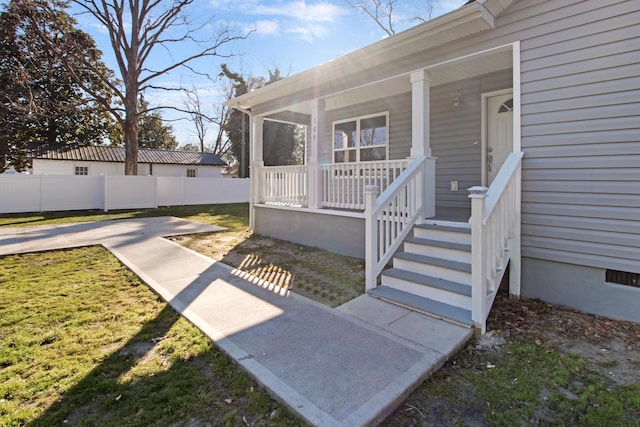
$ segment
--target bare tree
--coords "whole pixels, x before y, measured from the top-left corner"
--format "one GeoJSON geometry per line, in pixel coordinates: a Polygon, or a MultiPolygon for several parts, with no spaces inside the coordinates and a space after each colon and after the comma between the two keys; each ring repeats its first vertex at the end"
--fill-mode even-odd
{"type": "Polygon", "coordinates": [[[190,120],[192,121],[196,131],[196,135],[200,146],[200,152],[205,152],[205,138],[208,131],[209,130],[208,125],[211,121],[211,119],[203,113],[203,108],[200,96],[197,88],[195,86],[190,89],[185,89],[185,96],[183,99],[184,108],[189,111],[190,120]]]}
{"type": "Polygon", "coordinates": [[[185,97],[183,101],[185,109],[188,113],[195,128],[201,152],[205,152],[207,149],[220,157],[224,156],[228,153],[231,143],[225,130],[223,125],[228,119],[231,109],[224,104],[232,98],[233,91],[229,84],[225,84],[222,88],[222,93],[219,100],[211,103],[214,108],[213,114],[207,114],[200,94],[196,86],[191,89],[185,90],[185,97]],[[205,140],[212,124],[216,129],[216,135],[210,148],[205,148],[205,140]]]}
{"type": "MultiPolygon", "coordinates": [[[[399,0],[345,0],[347,4],[353,8],[361,11],[373,20],[375,24],[379,26],[387,35],[391,36],[396,33],[397,17],[394,13],[396,9],[395,8],[399,0]]],[[[407,21],[412,22],[418,22],[422,23],[432,19],[434,14],[434,11],[440,0],[424,0],[424,13],[417,11],[418,15],[414,16],[407,21]]]]}
{"type": "MultiPolygon", "coordinates": [[[[200,74],[194,67],[194,61],[207,57],[229,57],[220,50],[233,41],[247,37],[234,34],[229,28],[223,27],[211,32],[210,28],[205,28],[210,35],[205,39],[201,39],[198,35],[206,26],[194,27],[187,17],[187,8],[195,0],[70,0],[98,21],[108,34],[117,63],[120,80],[116,81],[105,76],[105,81],[115,93],[116,102],[112,103],[87,88],[84,89],[99,101],[106,109],[112,113],[124,130],[126,156],[125,173],[129,175],[137,175],[138,137],[141,116],[148,112],[162,107],[154,107],[142,112],[140,99],[145,90],[180,90],[157,83],[159,77],[179,68],[184,68],[193,73],[200,74]],[[157,69],[152,68],[148,65],[152,54],[164,48],[163,58],[169,58],[168,62],[157,69]],[[184,48],[184,44],[189,44],[193,50],[184,48]]],[[[76,72],[77,81],[81,84],[81,80],[76,72]]],[[[84,62],[85,67],[92,66],[84,62]]]]}
{"type": "Polygon", "coordinates": [[[217,111],[212,120],[217,127],[217,133],[214,141],[213,152],[220,157],[224,157],[229,153],[231,146],[231,141],[228,134],[225,130],[224,126],[227,122],[232,109],[226,105],[226,101],[233,99],[233,89],[230,84],[223,85],[222,99],[217,105],[217,111]]]}
{"type": "Polygon", "coordinates": [[[398,0],[345,0],[352,8],[360,10],[372,19],[387,35],[391,36],[395,34],[393,11],[394,11],[394,6],[398,0]]]}
{"type": "Polygon", "coordinates": [[[411,20],[413,21],[417,21],[421,23],[423,23],[427,21],[432,19],[433,17],[434,10],[438,2],[438,0],[426,0],[425,9],[426,7],[426,17],[420,16],[416,16],[411,20]]]}

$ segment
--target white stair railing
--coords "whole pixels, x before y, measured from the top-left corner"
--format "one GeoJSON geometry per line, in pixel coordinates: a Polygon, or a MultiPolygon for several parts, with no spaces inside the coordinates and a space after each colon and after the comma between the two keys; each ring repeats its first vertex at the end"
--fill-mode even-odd
{"type": "Polygon", "coordinates": [[[339,163],[320,165],[322,177],[323,189],[322,207],[361,210],[365,210],[365,199],[364,190],[365,186],[375,185],[382,191],[389,187],[407,167],[408,162],[405,158],[401,160],[377,161],[354,163],[339,163]]]}
{"type": "Polygon", "coordinates": [[[505,270],[511,258],[510,288],[519,291],[520,249],[519,241],[520,233],[521,160],[523,156],[523,152],[512,152],[507,158],[489,188],[478,186],[469,189],[472,202],[472,208],[470,220],[472,235],[472,319],[474,326],[484,333],[486,329],[486,321],[505,270]]]}
{"type": "Polygon", "coordinates": [[[378,187],[375,185],[365,186],[366,201],[365,205],[365,271],[366,289],[370,290],[377,286],[377,278],[390,259],[411,230],[413,226],[424,218],[423,209],[424,193],[423,189],[424,183],[425,169],[429,163],[425,157],[419,157],[414,160],[382,193],[377,199],[378,187]]]}
{"type": "Polygon", "coordinates": [[[285,206],[306,206],[307,202],[307,181],[308,167],[305,165],[296,165],[292,166],[285,166],[263,167],[259,169],[260,177],[260,203],[285,206]]]}

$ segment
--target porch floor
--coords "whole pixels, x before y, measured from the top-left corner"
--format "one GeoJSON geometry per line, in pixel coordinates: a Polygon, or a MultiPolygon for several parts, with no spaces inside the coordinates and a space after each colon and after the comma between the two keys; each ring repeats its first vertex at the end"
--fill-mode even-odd
{"type": "Polygon", "coordinates": [[[471,338],[472,329],[460,327],[406,310],[364,295],[334,310],[297,295],[282,294],[277,286],[261,281],[165,239],[161,236],[220,230],[216,227],[173,218],[142,219],[0,230],[0,255],[98,244],[102,244],[137,274],[175,309],[212,338],[216,344],[276,397],[310,424],[320,426],[356,426],[373,425],[389,414],[424,380],[443,365],[445,361],[471,338]]]}

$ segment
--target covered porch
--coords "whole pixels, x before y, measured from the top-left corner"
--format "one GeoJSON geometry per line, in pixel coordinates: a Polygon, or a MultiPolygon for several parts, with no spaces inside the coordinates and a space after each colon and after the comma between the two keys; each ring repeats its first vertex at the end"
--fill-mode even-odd
{"type": "Polygon", "coordinates": [[[518,42],[489,49],[441,59],[417,68],[393,67],[393,73],[376,72],[376,80],[367,75],[357,84],[353,75],[339,75],[307,90],[296,85],[283,85],[280,97],[252,97],[252,105],[236,105],[251,115],[251,225],[257,232],[366,259],[366,289],[372,295],[429,313],[424,302],[436,298],[438,304],[454,306],[455,315],[434,315],[484,331],[486,318],[507,265],[511,261],[511,294],[519,295],[519,217],[520,201],[519,46],[518,42]],[[305,164],[290,166],[265,166],[263,159],[263,125],[266,120],[306,126],[305,164]],[[415,281],[432,280],[452,283],[459,295],[432,295],[417,288],[415,281]],[[401,254],[416,241],[436,242],[436,247],[418,250],[435,251],[435,257],[418,253],[405,256],[421,263],[405,263],[401,254]],[[422,235],[427,225],[460,228],[463,236],[438,237],[439,230],[422,235]],[[385,268],[391,264],[404,267],[393,278],[385,268]],[[434,262],[444,265],[435,269],[422,265],[434,262]],[[465,270],[460,273],[449,272],[451,266],[465,270]],[[447,258],[451,248],[461,253],[447,258]]]}
{"type": "Polygon", "coordinates": [[[500,91],[513,93],[514,54],[513,44],[448,60],[421,69],[392,76],[302,102],[292,98],[290,104],[252,116],[251,170],[253,179],[252,204],[283,208],[335,210],[338,216],[340,212],[355,213],[365,211],[365,186],[376,186],[380,195],[406,170],[412,160],[424,155],[426,167],[423,178],[423,217],[467,221],[470,216],[471,203],[466,189],[478,185],[488,185],[490,170],[498,168],[508,153],[494,155],[486,140],[486,93],[500,91]],[[290,166],[264,166],[263,158],[262,127],[265,120],[300,125],[306,128],[305,164],[290,166]]]}

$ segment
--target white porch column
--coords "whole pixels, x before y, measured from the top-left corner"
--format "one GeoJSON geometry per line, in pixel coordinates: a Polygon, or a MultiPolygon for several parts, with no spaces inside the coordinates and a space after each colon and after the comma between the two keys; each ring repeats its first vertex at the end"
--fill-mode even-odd
{"type": "Polygon", "coordinates": [[[311,116],[310,131],[308,134],[309,141],[308,146],[309,151],[308,158],[308,178],[307,203],[309,208],[317,209],[322,207],[323,187],[320,166],[321,146],[324,140],[325,106],[324,100],[320,99],[315,99],[311,101],[311,116]]]}
{"type": "Polygon", "coordinates": [[[435,158],[431,158],[430,136],[430,86],[427,74],[425,70],[422,70],[411,73],[410,78],[412,89],[412,136],[411,157],[426,156],[425,171],[423,204],[424,208],[424,218],[435,217],[435,158]]]}
{"type": "Polygon", "coordinates": [[[412,138],[411,157],[425,156],[431,157],[430,136],[430,87],[426,71],[421,70],[411,73],[410,77],[412,88],[412,138]]]}
{"type": "Polygon", "coordinates": [[[251,137],[250,152],[251,160],[250,164],[251,188],[251,203],[262,203],[261,196],[261,169],[264,165],[263,154],[263,129],[264,119],[259,116],[253,116],[251,122],[251,137]]]}

